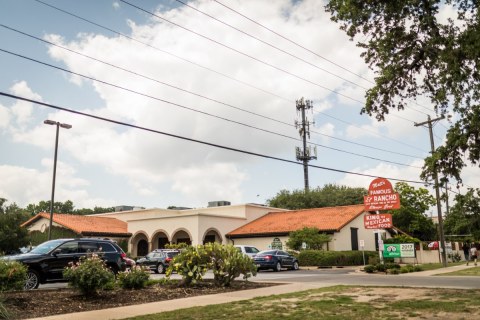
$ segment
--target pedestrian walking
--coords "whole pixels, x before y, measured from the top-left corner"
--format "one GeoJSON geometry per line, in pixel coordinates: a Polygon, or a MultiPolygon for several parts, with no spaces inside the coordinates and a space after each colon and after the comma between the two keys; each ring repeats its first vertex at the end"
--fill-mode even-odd
{"type": "MultiPolygon", "coordinates": [[[[476,244],[472,244],[472,247],[470,249],[470,258],[473,262],[474,260],[474,265],[477,266],[477,255],[478,251],[475,245],[476,244]]],[[[469,263],[470,262],[467,262],[467,267],[469,263]]]]}
{"type": "Polygon", "coordinates": [[[462,251],[463,249],[465,259],[467,262],[468,264],[469,259],[469,255],[470,247],[468,243],[466,242],[464,242],[462,247],[462,251]]]}

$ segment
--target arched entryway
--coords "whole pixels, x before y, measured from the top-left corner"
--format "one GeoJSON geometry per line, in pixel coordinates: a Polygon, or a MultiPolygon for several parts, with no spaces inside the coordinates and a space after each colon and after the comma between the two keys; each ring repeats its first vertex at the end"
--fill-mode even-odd
{"type": "Polygon", "coordinates": [[[131,245],[132,250],[131,254],[135,257],[146,256],[149,252],[149,245],[148,238],[146,234],[142,232],[139,232],[133,236],[131,241],[132,247],[131,245]]]}
{"type": "Polygon", "coordinates": [[[166,245],[170,243],[169,238],[168,240],[168,235],[165,231],[161,230],[154,233],[154,234],[152,237],[152,249],[164,249],[166,245]]]}
{"type": "Polygon", "coordinates": [[[217,230],[213,228],[212,228],[208,230],[207,231],[204,235],[203,240],[203,244],[215,242],[222,244],[222,238],[217,230]]]}
{"type": "Polygon", "coordinates": [[[187,231],[182,229],[175,232],[172,237],[172,243],[177,244],[181,243],[185,243],[189,245],[193,244],[192,243],[191,237],[187,231]]]}

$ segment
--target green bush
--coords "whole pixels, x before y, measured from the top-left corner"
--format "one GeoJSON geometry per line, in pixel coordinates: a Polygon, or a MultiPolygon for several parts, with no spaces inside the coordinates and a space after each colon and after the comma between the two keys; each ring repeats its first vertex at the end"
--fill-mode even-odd
{"type": "Polygon", "coordinates": [[[0,260],[0,292],[6,291],[17,290],[22,290],[25,284],[27,269],[27,267],[21,263],[14,261],[0,260]]]}
{"type": "Polygon", "coordinates": [[[251,258],[243,254],[231,245],[222,245],[218,243],[207,243],[204,247],[207,256],[209,260],[208,267],[213,270],[215,284],[219,286],[229,286],[233,280],[243,274],[243,279],[247,279],[257,273],[256,266],[251,258]]]}
{"type": "Polygon", "coordinates": [[[136,266],[133,269],[118,273],[117,279],[121,287],[125,289],[140,289],[145,288],[150,276],[150,270],[148,267],[136,266]]]}
{"type": "MultiPolygon", "coordinates": [[[[363,256],[362,251],[332,251],[310,250],[302,250],[298,256],[299,264],[302,266],[317,266],[321,267],[334,266],[356,266],[363,265],[363,256]]],[[[365,261],[368,261],[370,264],[370,259],[376,256],[378,257],[378,253],[374,251],[365,251],[365,261]]]]}
{"type": "Polygon", "coordinates": [[[181,253],[174,258],[166,272],[166,277],[169,278],[174,271],[181,276],[183,280],[183,284],[187,285],[194,284],[198,281],[203,279],[203,277],[207,271],[208,267],[209,259],[205,252],[205,249],[203,245],[199,245],[195,246],[189,246],[184,249],[181,253]]]}
{"type": "Polygon", "coordinates": [[[398,268],[391,268],[393,269],[389,269],[389,273],[392,274],[396,275],[400,273],[400,269],[398,268]]]}
{"type": "Polygon", "coordinates": [[[414,272],[418,272],[423,271],[423,268],[419,265],[415,265],[414,268],[414,272]]]}
{"type": "Polygon", "coordinates": [[[222,245],[218,243],[208,243],[205,245],[192,246],[188,247],[175,257],[166,272],[166,276],[168,279],[175,270],[182,278],[183,284],[187,285],[194,284],[198,281],[202,280],[205,273],[210,269],[213,271],[215,284],[219,286],[229,286],[233,280],[243,274],[243,279],[247,279],[253,275],[256,275],[256,268],[252,259],[244,255],[231,245],[222,245]]]}
{"type": "Polygon", "coordinates": [[[374,265],[367,265],[364,267],[364,271],[367,273],[371,273],[375,272],[376,269],[374,265]]]}
{"type": "Polygon", "coordinates": [[[96,294],[98,290],[105,289],[110,289],[113,287],[115,280],[115,274],[108,268],[103,260],[99,258],[95,253],[90,256],[82,257],[79,262],[72,264],[64,269],[63,274],[64,278],[69,282],[69,285],[79,290],[84,295],[92,295],[96,294]]]}
{"type": "Polygon", "coordinates": [[[401,266],[397,263],[396,263],[388,262],[390,263],[385,263],[386,270],[387,269],[400,269],[401,266]]]}
{"type": "Polygon", "coordinates": [[[387,268],[385,264],[384,264],[378,263],[380,264],[375,265],[376,270],[379,272],[386,272],[387,268]]]}

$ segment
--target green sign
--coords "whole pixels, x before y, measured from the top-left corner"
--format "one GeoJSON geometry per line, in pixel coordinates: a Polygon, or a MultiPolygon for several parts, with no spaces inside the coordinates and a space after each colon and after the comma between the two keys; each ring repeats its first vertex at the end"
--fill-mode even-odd
{"type": "Polygon", "coordinates": [[[414,258],[415,256],[415,247],[413,243],[408,243],[404,244],[384,244],[383,257],[386,258],[414,258]]]}

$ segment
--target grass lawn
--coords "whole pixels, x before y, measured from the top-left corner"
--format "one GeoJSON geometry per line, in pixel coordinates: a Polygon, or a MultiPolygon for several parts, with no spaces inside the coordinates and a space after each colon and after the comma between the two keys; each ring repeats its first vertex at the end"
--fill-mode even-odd
{"type": "Polygon", "coordinates": [[[239,319],[245,320],[280,319],[304,320],[315,319],[337,320],[344,319],[360,319],[364,320],[377,319],[480,319],[480,290],[436,289],[428,288],[374,287],[335,286],[331,287],[279,295],[275,295],[231,303],[191,308],[132,318],[136,320],[164,320],[180,319],[184,320],[239,319]]]}
{"type": "MultiPolygon", "coordinates": [[[[427,263],[425,264],[421,264],[421,266],[424,271],[431,270],[439,269],[443,267],[443,264],[441,263],[427,263]]],[[[458,262],[450,262],[446,265],[449,267],[466,264],[466,262],[464,261],[460,261],[458,262]]]]}
{"type": "Polygon", "coordinates": [[[440,274],[444,276],[446,276],[444,275],[451,276],[480,276],[480,268],[478,265],[477,267],[467,268],[469,269],[460,270],[452,272],[446,273],[440,274]]]}

